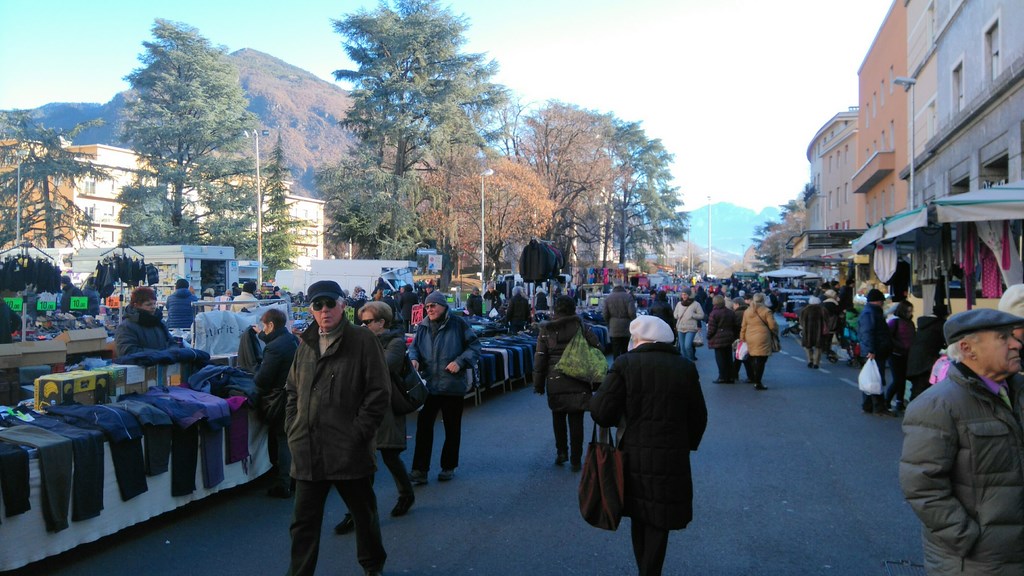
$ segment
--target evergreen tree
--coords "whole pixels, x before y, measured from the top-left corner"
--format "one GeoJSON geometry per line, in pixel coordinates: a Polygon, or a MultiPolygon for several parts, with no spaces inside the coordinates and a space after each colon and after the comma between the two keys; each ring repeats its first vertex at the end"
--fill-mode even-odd
{"type": "Polygon", "coordinates": [[[239,185],[233,185],[246,170],[246,161],[236,154],[246,146],[244,131],[257,125],[255,116],[246,111],[247,101],[238,80],[238,72],[227,59],[223,48],[215,48],[193,28],[184,24],[157,19],[152,29],[155,40],[144,42],[145,52],[140,55],[141,66],[126,77],[135,93],[126,104],[122,138],[146,160],[146,168],[134,185],[123,189],[121,221],[133,225],[125,234],[129,242],[190,244],[225,237],[225,228],[217,221],[225,218],[228,232],[237,227],[231,220],[252,221],[254,206],[239,185]]]}
{"type": "Polygon", "coordinates": [[[302,222],[291,216],[287,200],[289,174],[280,134],[268,164],[263,168],[262,197],[264,203],[262,220],[263,230],[263,263],[265,267],[264,278],[275,278],[277,270],[293,268],[298,254],[294,239],[302,222]]]}

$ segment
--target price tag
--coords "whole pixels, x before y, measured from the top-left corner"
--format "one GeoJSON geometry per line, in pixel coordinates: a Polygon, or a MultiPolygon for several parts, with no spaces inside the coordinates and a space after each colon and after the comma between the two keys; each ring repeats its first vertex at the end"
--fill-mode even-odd
{"type": "Polygon", "coordinates": [[[84,296],[72,296],[70,303],[70,310],[86,310],[88,307],[88,297],[84,296]]]}
{"type": "Polygon", "coordinates": [[[57,305],[56,301],[37,301],[37,310],[42,311],[53,311],[57,309],[57,305]]]}
{"type": "Polygon", "coordinates": [[[6,304],[10,307],[12,311],[20,313],[23,308],[23,298],[5,297],[4,300],[6,304]]]}

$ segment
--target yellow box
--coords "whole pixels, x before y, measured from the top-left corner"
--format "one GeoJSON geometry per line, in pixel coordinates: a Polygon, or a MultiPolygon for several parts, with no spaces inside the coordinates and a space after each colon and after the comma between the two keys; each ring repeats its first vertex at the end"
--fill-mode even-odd
{"type": "Polygon", "coordinates": [[[107,337],[107,332],[105,328],[95,328],[93,329],[72,330],[63,332],[53,340],[65,343],[68,354],[75,354],[104,351],[107,337]]]}
{"type": "Polygon", "coordinates": [[[43,411],[49,406],[55,405],[76,403],[87,404],[98,404],[106,402],[109,389],[110,377],[108,373],[94,370],[77,370],[68,372],[45,375],[36,379],[34,386],[34,398],[36,410],[43,411]]]}

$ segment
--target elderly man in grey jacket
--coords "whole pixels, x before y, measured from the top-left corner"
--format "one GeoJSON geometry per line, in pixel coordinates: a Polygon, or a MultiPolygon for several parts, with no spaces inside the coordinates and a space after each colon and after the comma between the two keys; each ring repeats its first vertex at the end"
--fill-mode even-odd
{"type": "Polygon", "coordinates": [[[617,357],[627,351],[630,336],[629,329],[630,324],[636,317],[636,300],[622,285],[616,284],[612,291],[602,302],[602,314],[607,324],[612,356],[617,357]]]}
{"type": "Polygon", "coordinates": [[[1024,384],[1018,375],[1022,343],[1013,336],[1013,328],[1024,325],[1024,318],[991,309],[976,309],[952,315],[943,327],[952,364],[946,378],[928,389],[909,405],[903,421],[904,443],[899,469],[900,485],[909,504],[922,522],[925,564],[929,576],[962,575],[1019,575],[1024,573],[1024,429],[1024,384]]]}

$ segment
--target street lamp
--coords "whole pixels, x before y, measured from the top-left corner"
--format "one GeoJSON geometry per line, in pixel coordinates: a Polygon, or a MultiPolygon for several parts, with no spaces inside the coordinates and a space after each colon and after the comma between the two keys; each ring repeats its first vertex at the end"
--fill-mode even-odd
{"type": "Polygon", "coordinates": [[[903,86],[905,90],[910,92],[910,150],[908,155],[910,164],[909,181],[909,196],[908,209],[914,209],[914,197],[915,191],[914,186],[915,164],[915,141],[916,137],[915,122],[916,115],[915,102],[915,90],[916,80],[909,77],[895,77],[892,83],[903,86]]]}
{"type": "Polygon", "coordinates": [[[485,214],[484,210],[485,206],[484,201],[484,178],[493,175],[494,171],[491,169],[486,169],[480,174],[481,182],[481,215],[480,219],[481,235],[481,291],[483,291],[485,286],[485,214]]]}
{"type": "Polygon", "coordinates": [[[21,149],[19,148],[16,152],[16,156],[18,161],[17,168],[17,188],[16,192],[17,200],[16,225],[16,246],[20,246],[22,242],[21,225],[21,209],[22,191],[21,170],[21,166],[28,153],[27,150],[21,149]]]}
{"type": "MultiPolygon", "coordinates": [[[[263,278],[263,241],[262,218],[263,203],[261,187],[259,139],[261,135],[268,136],[269,130],[254,130],[256,159],[256,189],[257,211],[257,282],[258,286],[262,286],[263,278]]],[[[248,138],[249,134],[247,130],[245,133],[248,138]]]]}
{"type": "Polygon", "coordinates": [[[711,277],[711,200],[710,195],[707,196],[708,202],[708,251],[707,272],[707,276],[711,277]]]}

